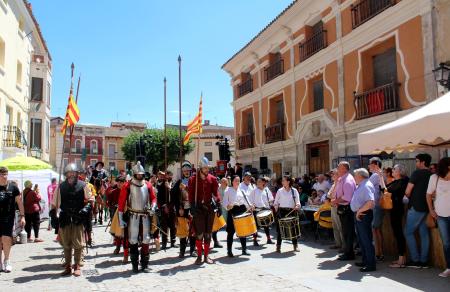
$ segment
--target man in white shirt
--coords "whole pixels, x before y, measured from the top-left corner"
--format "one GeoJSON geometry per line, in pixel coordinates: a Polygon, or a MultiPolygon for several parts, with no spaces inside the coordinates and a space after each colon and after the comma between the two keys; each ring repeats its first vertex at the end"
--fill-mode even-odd
{"type": "Polygon", "coordinates": [[[312,188],[318,192],[321,191],[324,193],[328,193],[328,192],[331,187],[330,183],[328,182],[323,174],[320,174],[318,177],[318,181],[314,184],[312,188]]]}
{"type": "Polygon", "coordinates": [[[245,172],[244,177],[242,182],[240,183],[239,188],[240,189],[248,196],[249,196],[251,192],[255,187],[255,186],[251,184],[251,178],[252,176],[250,172],[245,172]]]}
{"type": "MultiPolygon", "coordinates": [[[[267,181],[262,177],[258,178],[256,188],[251,191],[249,198],[250,204],[256,208],[262,210],[270,210],[274,200],[273,196],[270,190],[266,186],[267,181]]],[[[267,238],[267,244],[273,244],[270,235],[269,226],[264,226],[264,230],[267,238]]],[[[259,246],[257,239],[257,232],[253,236],[253,240],[254,246],[259,246]]],[[[256,223],[258,224],[258,221],[256,217],[257,212],[255,209],[254,214],[256,223]]]]}

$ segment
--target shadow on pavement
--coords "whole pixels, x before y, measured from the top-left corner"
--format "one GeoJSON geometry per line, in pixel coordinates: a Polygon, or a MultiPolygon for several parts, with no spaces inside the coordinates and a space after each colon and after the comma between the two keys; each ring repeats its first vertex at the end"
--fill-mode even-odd
{"type": "Polygon", "coordinates": [[[231,258],[227,256],[223,256],[215,259],[214,260],[219,263],[229,265],[245,262],[250,260],[251,257],[248,257],[236,256],[232,258],[231,258]]]}
{"type": "Polygon", "coordinates": [[[155,265],[173,264],[174,264],[178,263],[184,260],[184,258],[180,258],[177,256],[175,257],[168,257],[155,260],[150,260],[149,263],[150,266],[155,265]]]}
{"type": "Polygon", "coordinates": [[[55,271],[62,270],[61,265],[62,264],[41,264],[39,265],[38,265],[26,267],[22,269],[23,271],[32,272],[51,271],[55,271]]]}
{"type": "Polygon", "coordinates": [[[114,261],[110,260],[107,260],[100,263],[96,264],[95,263],[95,268],[98,269],[102,269],[109,268],[114,266],[118,266],[122,265],[122,260],[118,260],[114,261]]]}
{"type": "Polygon", "coordinates": [[[354,262],[348,262],[338,261],[337,259],[335,260],[329,260],[319,263],[318,268],[318,269],[323,270],[337,270],[343,267],[348,264],[352,264],[354,262]]]}
{"type": "Polygon", "coordinates": [[[48,255],[42,255],[30,256],[29,258],[33,260],[45,260],[56,259],[60,259],[64,256],[62,254],[62,250],[61,248],[61,252],[58,252],[54,254],[48,255]]]}
{"type": "Polygon", "coordinates": [[[282,252],[283,253],[278,253],[275,251],[273,251],[273,252],[261,255],[262,258],[276,258],[280,259],[283,258],[287,258],[292,257],[296,255],[296,253],[292,251],[282,252]]]}
{"type": "Polygon", "coordinates": [[[52,279],[57,279],[61,277],[60,274],[62,272],[58,272],[58,273],[51,274],[47,273],[43,274],[33,274],[29,276],[24,276],[15,278],[13,281],[15,283],[21,284],[26,283],[33,281],[45,280],[52,279]]]}
{"type": "Polygon", "coordinates": [[[162,276],[172,276],[178,273],[178,272],[182,272],[187,271],[200,269],[207,265],[208,264],[199,265],[195,265],[193,261],[192,264],[191,264],[184,266],[180,266],[172,267],[165,269],[159,270],[158,273],[162,276]]]}
{"type": "Polygon", "coordinates": [[[116,271],[114,272],[106,273],[104,274],[86,277],[86,279],[90,282],[95,283],[99,283],[104,281],[109,280],[120,278],[128,278],[132,276],[133,275],[131,271],[126,272],[122,271],[116,271]]]}

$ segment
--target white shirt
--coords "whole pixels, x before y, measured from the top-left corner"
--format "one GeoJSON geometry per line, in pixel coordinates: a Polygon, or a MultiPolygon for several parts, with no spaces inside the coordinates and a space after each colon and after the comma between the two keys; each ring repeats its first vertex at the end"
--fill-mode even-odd
{"type": "Polygon", "coordinates": [[[262,190],[256,187],[250,194],[249,199],[250,203],[254,205],[257,208],[270,208],[270,203],[274,201],[273,195],[272,194],[270,190],[266,187],[262,190]]]}
{"type": "Polygon", "coordinates": [[[241,189],[239,187],[237,191],[232,187],[229,187],[226,191],[223,200],[223,204],[226,208],[230,205],[236,206],[243,205],[249,207],[249,205],[247,202],[248,198],[247,196],[247,200],[245,199],[241,189]]]}
{"type": "Polygon", "coordinates": [[[248,196],[249,196],[252,190],[256,188],[250,183],[249,185],[248,185],[243,182],[241,182],[239,186],[239,188],[243,190],[246,194],[248,196]]]}
{"type": "Polygon", "coordinates": [[[312,188],[317,191],[322,190],[325,194],[326,192],[327,194],[331,187],[329,182],[326,180],[325,180],[321,182],[323,183],[316,182],[313,186],[312,188]]]}
{"type": "Polygon", "coordinates": [[[300,205],[299,193],[298,192],[295,188],[291,188],[288,192],[284,187],[278,190],[276,195],[275,198],[274,205],[278,206],[282,208],[293,208],[297,205],[300,205]],[[294,201],[292,193],[292,189],[293,190],[295,199],[295,203],[294,201]]]}
{"type": "Polygon", "coordinates": [[[441,178],[437,181],[438,176],[433,174],[430,178],[427,191],[427,194],[431,194],[436,191],[436,195],[435,197],[434,204],[435,210],[438,216],[443,217],[450,217],[450,181],[447,181],[441,178]]]}

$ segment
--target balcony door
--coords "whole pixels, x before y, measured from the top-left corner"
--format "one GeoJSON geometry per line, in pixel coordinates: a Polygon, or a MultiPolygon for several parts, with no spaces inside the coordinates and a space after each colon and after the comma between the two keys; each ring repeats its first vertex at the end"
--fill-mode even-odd
{"type": "Polygon", "coordinates": [[[254,132],[253,117],[253,116],[252,112],[248,112],[250,113],[247,113],[247,117],[246,122],[247,120],[246,129],[248,131],[244,134],[250,134],[254,132]]]}
{"type": "Polygon", "coordinates": [[[276,119],[275,123],[279,124],[284,123],[284,107],[283,100],[279,100],[278,102],[277,100],[275,107],[276,105],[276,119]]]}
{"type": "Polygon", "coordinates": [[[391,83],[397,79],[396,51],[396,48],[392,48],[380,54],[373,56],[373,65],[374,87],[376,88],[391,83]]]}

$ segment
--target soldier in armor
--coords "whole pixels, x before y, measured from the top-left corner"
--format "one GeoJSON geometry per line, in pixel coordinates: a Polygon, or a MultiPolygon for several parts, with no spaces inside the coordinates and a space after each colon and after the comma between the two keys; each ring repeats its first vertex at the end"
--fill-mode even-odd
{"type": "Polygon", "coordinates": [[[121,190],[119,198],[118,211],[119,221],[122,228],[128,227],[129,253],[133,272],[136,273],[139,271],[138,261],[139,263],[139,252],[138,248],[139,240],[141,240],[141,270],[148,273],[149,251],[150,236],[152,216],[154,216],[156,208],[156,198],[151,183],[145,181],[145,171],[139,161],[133,168],[133,177],[131,181],[125,183],[121,190]]]}
{"type": "Polygon", "coordinates": [[[193,222],[196,238],[197,258],[194,264],[201,265],[202,263],[202,254],[204,251],[204,262],[210,264],[214,262],[208,257],[210,245],[213,223],[215,215],[212,204],[212,199],[214,198],[218,210],[221,210],[220,202],[221,198],[218,192],[218,185],[217,178],[210,174],[209,173],[209,161],[205,156],[200,160],[199,167],[194,176],[190,177],[188,183],[189,202],[191,207],[191,212],[193,215],[193,222]]]}
{"type": "MultiPolygon", "coordinates": [[[[191,164],[186,160],[182,165],[182,178],[177,181],[173,186],[171,190],[171,197],[175,199],[175,207],[177,216],[186,218],[190,221],[192,221],[192,217],[190,211],[189,196],[187,190],[189,179],[191,175],[192,168],[191,164]]],[[[184,258],[185,253],[187,245],[188,237],[180,238],[180,252],[179,257],[184,258]]],[[[193,256],[195,249],[195,237],[189,236],[190,250],[190,255],[193,256]]],[[[193,233],[189,232],[189,235],[193,233]]]]}
{"type": "Polygon", "coordinates": [[[63,276],[72,274],[71,260],[72,258],[72,249],[74,252],[74,258],[73,275],[80,276],[81,274],[80,266],[82,258],[82,254],[84,243],[84,227],[83,223],[87,220],[90,211],[92,207],[92,198],[89,189],[84,181],[78,180],[79,171],[75,163],[70,163],[65,167],[64,172],[66,180],[59,185],[55,190],[51,214],[53,221],[56,215],[56,211],[60,208],[59,219],[59,230],[60,242],[64,250],[65,264],[65,268],[62,274],[63,276]]]}
{"type": "Polygon", "coordinates": [[[175,203],[176,199],[171,196],[171,191],[170,184],[165,173],[160,171],[158,174],[158,179],[156,188],[157,190],[157,198],[158,208],[161,210],[160,221],[162,237],[162,249],[165,250],[167,246],[168,240],[168,234],[170,229],[170,239],[171,247],[175,247],[175,237],[176,233],[175,224],[175,203]]]}

